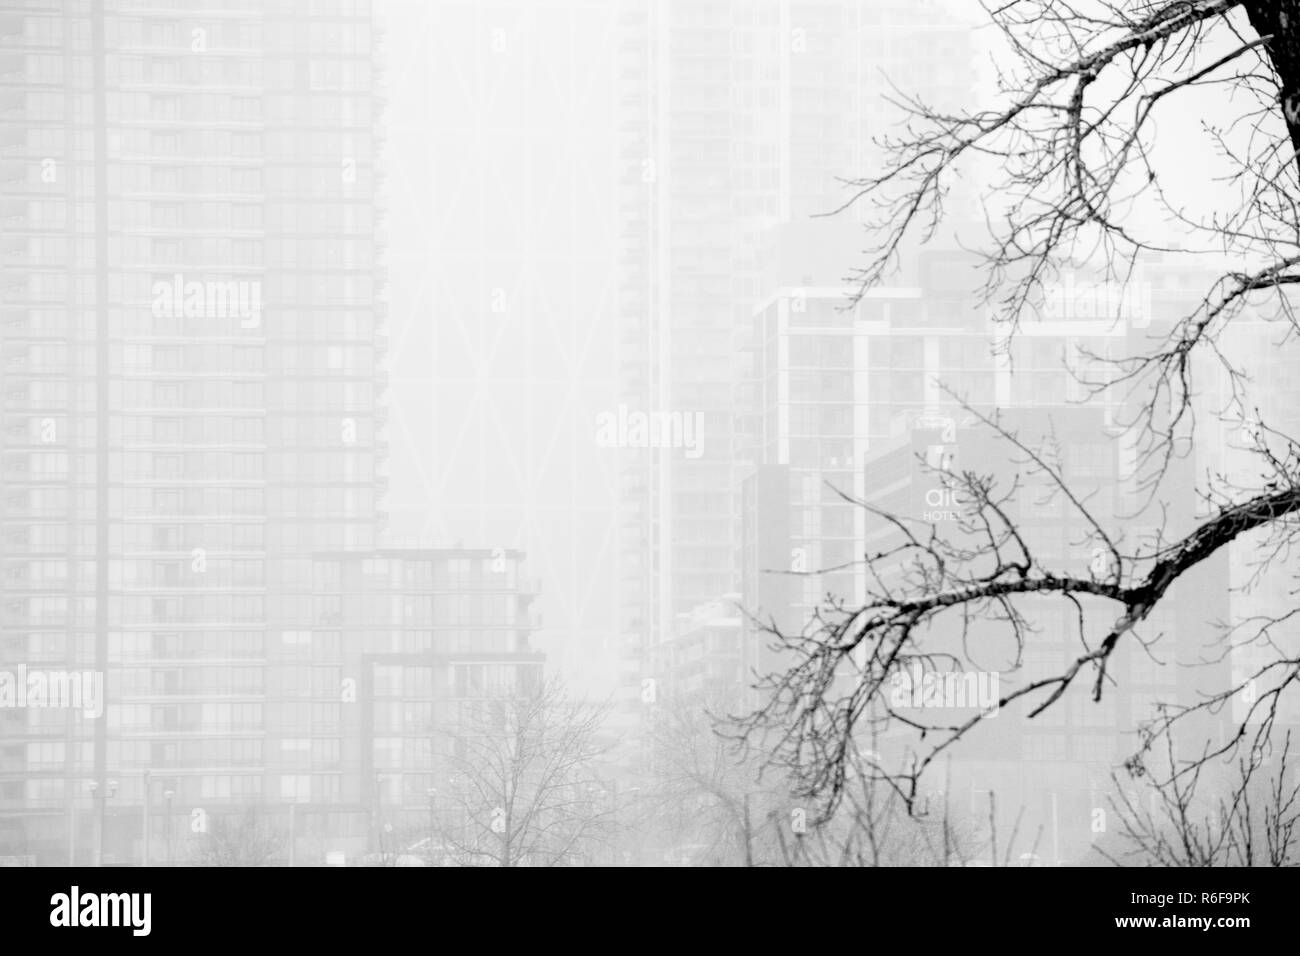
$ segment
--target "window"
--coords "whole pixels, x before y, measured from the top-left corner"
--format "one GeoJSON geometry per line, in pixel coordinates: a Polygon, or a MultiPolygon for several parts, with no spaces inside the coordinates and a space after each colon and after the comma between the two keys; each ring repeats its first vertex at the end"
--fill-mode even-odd
{"type": "Polygon", "coordinates": [[[324,803],[336,803],[341,800],[342,774],[317,774],[312,777],[313,791],[313,797],[316,801],[324,803]]]}
{"type": "Polygon", "coordinates": [[[400,697],[402,693],[402,679],[403,671],[402,667],[393,665],[375,665],[373,673],[373,692],[376,697],[400,697]]]}
{"type": "Polygon", "coordinates": [[[280,799],[291,802],[309,802],[311,798],[311,776],[306,774],[294,774],[290,775],[282,775],[280,779],[280,799]]]}
{"type": "Polygon", "coordinates": [[[375,738],[373,750],[374,766],[381,769],[400,769],[403,751],[403,738],[375,738]]]}
{"type": "Polygon", "coordinates": [[[341,743],[340,738],[323,738],[311,740],[311,757],[313,765],[327,764],[328,765],[336,764],[340,761],[341,743]]]}

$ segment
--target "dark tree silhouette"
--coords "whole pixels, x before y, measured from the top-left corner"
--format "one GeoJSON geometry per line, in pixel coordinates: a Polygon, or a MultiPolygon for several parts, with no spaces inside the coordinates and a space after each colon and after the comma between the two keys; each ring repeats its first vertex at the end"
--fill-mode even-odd
{"type": "MultiPolygon", "coordinates": [[[[933,640],[943,630],[977,642],[981,626],[999,625],[1022,647],[1033,639],[1033,610],[1055,600],[1077,614],[1080,652],[1060,673],[1003,688],[1000,703],[1037,715],[1081,683],[1100,701],[1117,646],[1143,641],[1140,628],[1181,579],[1221,549],[1239,539],[1284,568],[1300,510],[1300,452],[1295,441],[1252,408],[1248,373],[1229,356],[1234,322],[1275,322],[1281,343],[1299,331],[1287,292],[1300,281],[1300,0],[1181,0],[1113,2],[1009,0],[984,7],[998,35],[998,94],[987,107],[947,113],[900,93],[897,101],[910,117],[903,133],[879,141],[887,160],[877,174],[849,182],[847,206],[865,208],[873,247],[855,281],[859,297],[894,270],[910,236],[926,241],[942,227],[948,191],[963,172],[979,171],[989,221],[982,300],[997,317],[1001,349],[1040,311],[1048,285],[1081,262],[1101,265],[1108,281],[1124,283],[1147,254],[1205,256],[1232,266],[1208,276],[1198,304],[1136,353],[1115,358],[1085,354],[1074,373],[1092,400],[1122,394],[1126,431],[1138,450],[1137,488],[1146,508],[1162,508],[1173,461],[1187,454],[1209,374],[1229,384],[1215,415],[1246,428],[1262,475],[1252,484],[1211,475],[1196,490],[1203,500],[1195,521],[1140,542],[1126,541],[1123,524],[1090,510],[1086,494],[1071,488],[1050,452],[1022,437],[997,411],[966,406],[966,412],[1006,443],[1021,471],[1010,483],[986,474],[938,470],[963,502],[958,530],[949,532],[861,504],[894,529],[896,547],[863,557],[869,594],[863,603],[833,600],[798,634],[769,627],[783,664],[760,680],[767,702],[741,722],[744,734],[781,734],[771,760],[793,772],[801,790],[832,809],[843,797],[863,733],[914,729],[917,743],[902,760],[874,761],[868,771],[914,806],[921,776],[935,759],[987,717],[983,712],[946,726],[922,725],[890,704],[890,683],[910,666],[969,662],[933,640]],[[1083,572],[1042,559],[1018,526],[1010,505],[1026,483],[1060,497],[1088,530],[1080,548],[1102,554],[1102,562],[1083,572]],[[1217,111],[1230,114],[1223,129],[1206,120],[1204,149],[1230,172],[1201,198],[1224,195],[1223,208],[1192,211],[1167,181],[1184,165],[1184,147],[1162,149],[1161,118],[1217,111]]],[[[1135,769],[1182,720],[1198,712],[1221,709],[1250,682],[1249,714],[1233,734],[1166,768],[1170,779],[1189,780],[1210,759],[1266,751],[1281,697],[1300,676],[1300,655],[1272,639],[1291,614],[1243,621],[1224,636],[1233,642],[1266,641],[1276,654],[1265,666],[1189,707],[1167,706],[1147,725],[1135,769]]]]}

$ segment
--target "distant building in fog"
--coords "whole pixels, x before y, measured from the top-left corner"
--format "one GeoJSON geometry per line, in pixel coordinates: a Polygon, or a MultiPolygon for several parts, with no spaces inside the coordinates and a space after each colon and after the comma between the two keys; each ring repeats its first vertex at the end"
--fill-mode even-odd
{"type": "Polygon", "coordinates": [[[673,637],[657,647],[655,670],[662,680],[662,691],[667,697],[711,701],[734,699],[744,686],[741,612],[739,606],[740,594],[729,594],[678,615],[673,637]]]}
{"type": "MultiPolygon", "coordinates": [[[[944,430],[967,426],[975,420],[945,388],[986,414],[995,408],[1042,409],[1084,399],[1086,390],[1062,365],[1083,347],[1102,357],[1118,355],[1132,331],[1104,317],[1027,322],[1007,357],[994,353],[997,330],[971,294],[975,259],[942,251],[917,254],[917,284],[874,288],[853,305],[852,289],[834,277],[845,255],[842,233],[819,234],[802,225],[774,229],[769,245],[773,261],[766,274],[772,290],[757,306],[743,344],[744,368],[737,399],[737,457],[742,463],[741,581],[744,605],[801,624],[829,593],[851,601],[861,597],[866,578],[858,561],[867,535],[867,511],[853,503],[875,492],[864,473],[864,462],[894,444],[901,422],[944,430]],[[786,541],[772,540],[778,529],[785,529],[786,541]]],[[[1118,402],[1098,399],[1089,403],[1102,422],[1112,422],[1118,402]]]]}
{"type": "Polygon", "coordinates": [[[287,634],[302,627],[295,587],[309,587],[313,551],[373,548],[383,525],[387,327],[376,121],[380,108],[370,3],[362,0],[306,21],[292,2],[137,5],[94,3],[29,6],[0,13],[0,209],[5,270],[0,282],[0,417],[0,669],[13,665],[95,671],[105,678],[107,709],[97,721],[66,711],[0,708],[0,853],[55,863],[140,859],[140,805],[171,806],[179,826],[193,807],[218,808],[285,799],[277,765],[289,693],[273,664],[287,634]]]}
{"type": "MultiPolygon", "coordinates": [[[[764,281],[763,244],[770,227],[827,212],[848,198],[841,178],[867,173],[877,153],[872,141],[896,119],[882,73],[938,103],[958,106],[968,99],[972,73],[969,28],[938,0],[760,0],[739,4],[702,3],[697,0],[630,0],[620,8],[620,217],[623,225],[618,306],[620,401],[635,412],[702,415],[698,454],[652,449],[623,451],[619,532],[620,641],[626,660],[624,696],[635,714],[643,682],[654,678],[655,645],[672,639],[678,617],[739,588],[743,462],[738,452],[738,387],[746,374],[739,354],[756,304],[774,290],[764,281]]],[[[844,251],[861,250],[861,232],[855,232],[844,251]]],[[[859,221],[851,211],[841,221],[859,221]]]]}

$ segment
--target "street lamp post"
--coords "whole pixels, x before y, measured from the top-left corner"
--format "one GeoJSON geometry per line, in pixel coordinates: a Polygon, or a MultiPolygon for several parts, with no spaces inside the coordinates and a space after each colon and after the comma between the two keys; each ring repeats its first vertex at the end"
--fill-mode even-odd
{"type": "Polygon", "coordinates": [[[430,865],[433,865],[434,859],[434,847],[437,829],[435,804],[437,792],[437,788],[432,786],[427,789],[429,801],[430,824],[429,843],[429,855],[430,865]]]}
{"type": "Polygon", "coordinates": [[[101,806],[101,816],[103,820],[100,831],[100,852],[101,866],[104,856],[104,844],[107,827],[107,810],[108,800],[115,797],[118,787],[118,782],[115,780],[108,780],[106,789],[101,806]]]}
{"type": "Polygon", "coordinates": [[[167,852],[167,866],[173,866],[172,835],[172,802],[175,795],[175,791],[171,789],[166,789],[163,794],[166,805],[166,830],[167,852]]]}
{"type": "Polygon", "coordinates": [[[98,867],[102,865],[102,831],[103,823],[102,812],[95,805],[98,794],[98,782],[90,779],[87,783],[87,789],[91,796],[92,808],[92,819],[94,823],[95,834],[93,835],[92,850],[94,857],[91,865],[98,867]]]}
{"type": "Polygon", "coordinates": [[[150,864],[151,810],[151,794],[150,781],[151,773],[150,769],[144,769],[143,774],[144,795],[143,800],[142,841],[142,865],[147,868],[150,864]]]}
{"type": "Polygon", "coordinates": [[[103,866],[106,824],[107,804],[109,799],[115,795],[118,785],[116,780],[108,780],[104,792],[100,792],[97,780],[88,781],[87,786],[92,795],[92,801],[96,795],[99,799],[98,810],[96,814],[97,832],[95,843],[96,858],[94,864],[97,867],[103,866]]]}

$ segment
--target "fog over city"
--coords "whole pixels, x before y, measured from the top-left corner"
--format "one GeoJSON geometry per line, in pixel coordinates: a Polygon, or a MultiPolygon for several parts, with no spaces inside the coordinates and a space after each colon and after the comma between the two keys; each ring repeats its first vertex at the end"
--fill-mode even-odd
{"type": "MultiPolygon", "coordinates": [[[[898,867],[1293,866],[1300,862],[1300,633],[1295,604],[1300,506],[1300,156],[1300,0],[90,0],[14,0],[0,5],[0,867],[104,867],[898,867]]],[[[80,899],[72,886],[57,905],[74,927],[80,899]]]]}

